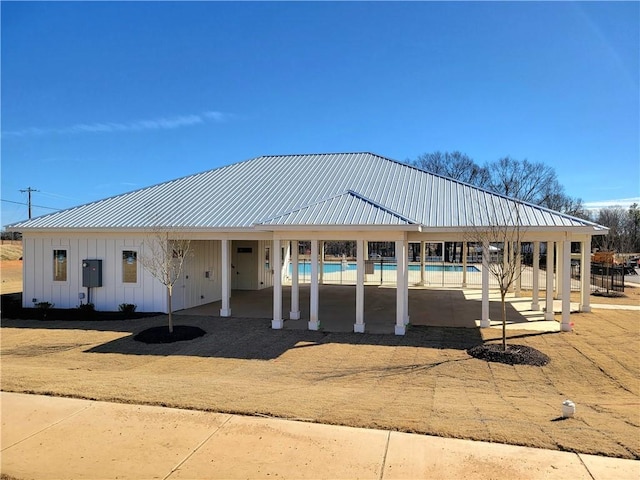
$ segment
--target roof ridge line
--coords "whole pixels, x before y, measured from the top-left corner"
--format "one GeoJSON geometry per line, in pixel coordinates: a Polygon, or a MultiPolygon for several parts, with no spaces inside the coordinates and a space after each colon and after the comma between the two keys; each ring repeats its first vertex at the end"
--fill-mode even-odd
{"type": "Polygon", "coordinates": [[[349,189],[346,193],[350,194],[378,208],[387,212],[392,215],[397,217],[411,224],[419,225],[420,223],[393,210],[384,205],[377,202],[353,190],[349,189]]]}
{"type": "Polygon", "coordinates": [[[254,225],[258,225],[275,219],[282,216],[289,215],[293,213],[301,210],[327,201],[344,195],[349,193],[349,191],[344,191],[339,193],[328,196],[304,205],[299,205],[288,210],[279,213],[270,217],[264,218],[257,221],[252,224],[254,225]]]}

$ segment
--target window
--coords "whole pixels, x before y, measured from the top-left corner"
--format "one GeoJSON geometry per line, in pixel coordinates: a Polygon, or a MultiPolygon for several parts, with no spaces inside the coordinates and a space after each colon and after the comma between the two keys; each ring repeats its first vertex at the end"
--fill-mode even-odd
{"type": "Polygon", "coordinates": [[[53,277],[54,281],[67,281],[67,250],[53,250],[53,277]]]}
{"type": "Polygon", "coordinates": [[[123,283],[137,283],[137,252],[133,250],[123,250],[122,255],[122,279],[123,283]]]}

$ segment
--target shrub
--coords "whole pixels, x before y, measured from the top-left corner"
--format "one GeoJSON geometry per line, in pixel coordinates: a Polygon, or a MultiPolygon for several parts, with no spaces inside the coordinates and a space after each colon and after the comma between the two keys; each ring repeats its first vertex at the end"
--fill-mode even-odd
{"type": "Polygon", "coordinates": [[[85,304],[81,304],[77,307],[78,309],[81,313],[81,317],[84,318],[94,318],[96,315],[95,305],[92,303],[87,303],[85,304]]]}
{"type": "Polygon", "coordinates": [[[34,303],[34,305],[37,309],[41,310],[42,319],[46,319],[48,311],[56,305],[52,303],[47,301],[42,301],[44,302],[38,302],[34,303]]]}
{"type": "Polygon", "coordinates": [[[119,306],[119,311],[123,313],[124,317],[127,318],[131,317],[136,310],[137,306],[135,304],[125,303],[121,303],[119,306]]]}

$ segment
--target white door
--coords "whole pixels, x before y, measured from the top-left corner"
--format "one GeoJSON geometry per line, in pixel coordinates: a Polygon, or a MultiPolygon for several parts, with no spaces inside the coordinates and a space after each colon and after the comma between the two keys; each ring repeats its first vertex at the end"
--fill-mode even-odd
{"type": "Polygon", "coordinates": [[[239,290],[254,290],[257,279],[256,264],[257,246],[257,242],[242,242],[234,245],[234,258],[232,272],[232,288],[239,290]]]}

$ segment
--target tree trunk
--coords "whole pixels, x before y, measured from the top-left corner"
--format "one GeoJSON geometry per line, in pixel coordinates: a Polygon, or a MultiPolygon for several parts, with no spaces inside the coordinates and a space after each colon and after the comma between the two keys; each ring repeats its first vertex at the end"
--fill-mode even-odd
{"type": "Polygon", "coordinates": [[[167,286],[168,292],[168,309],[169,313],[168,316],[168,320],[169,332],[173,334],[173,329],[172,308],[172,286],[167,286]]]}
{"type": "Polygon", "coordinates": [[[505,293],[501,292],[502,314],[502,345],[503,351],[506,351],[506,308],[505,293]]]}

